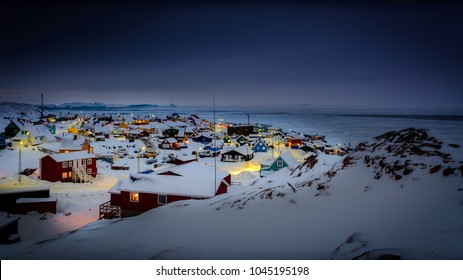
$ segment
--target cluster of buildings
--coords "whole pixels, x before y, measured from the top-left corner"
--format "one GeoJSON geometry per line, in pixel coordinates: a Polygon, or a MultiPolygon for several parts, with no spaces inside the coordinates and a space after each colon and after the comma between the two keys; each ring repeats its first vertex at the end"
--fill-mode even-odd
{"type": "Polygon", "coordinates": [[[143,157],[156,157],[162,152],[187,151],[191,153],[180,155],[178,154],[169,162],[173,164],[161,169],[132,173],[128,178],[119,180],[110,190],[111,200],[100,206],[100,217],[105,218],[117,216],[131,216],[174,201],[190,199],[205,199],[227,192],[227,188],[232,184],[230,173],[218,170],[197,158],[214,157],[226,164],[249,162],[259,153],[265,154],[271,152],[272,158],[260,163],[260,177],[265,176],[282,168],[295,167],[301,163],[301,158],[295,157],[293,151],[297,151],[301,154],[310,153],[316,155],[317,151],[337,155],[341,155],[347,151],[338,145],[333,146],[327,145],[323,136],[302,134],[294,132],[284,132],[269,125],[255,124],[216,124],[193,115],[187,117],[174,114],[161,118],[152,115],[141,117],[104,116],[92,115],[59,117],[49,116],[47,122],[40,124],[25,124],[13,119],[5,128],[0,139],[0,147],[22,148],[31,145],[46,154],[39,159],[38,178],[51,182],[76,182],[93,183],[98,173],[97,160],[109,161],[116,166],[119,158],[127,156],[131,159],[143,157]],[[142,149],[130,143],[143,142],[142,149]],[[189,148],[194,143],[199,149],[189,148]]]}

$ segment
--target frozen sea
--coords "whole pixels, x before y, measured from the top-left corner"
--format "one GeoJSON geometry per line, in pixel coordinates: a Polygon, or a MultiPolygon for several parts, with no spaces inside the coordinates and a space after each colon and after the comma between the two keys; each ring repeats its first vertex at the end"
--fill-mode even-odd
{"type": "MultiPolygon", "coordinates": [[[[215,107],[216,121],[240,123],[247,123],[248,119],[247,114],[250,114],[251,123],[269,124],[287,131],[293,131],[304,133],[326,135],[329,143],[334,144],[340,143],[353,146],[362,141],[368,140],[387,131],[404,129],[409,127],[424,128],[430,129],[433,133],[449,141],[463,145],[463,111],[452,111],[420,109],[402,109],[394,108],[390,109],[362,108],[341,108],[325,106],[302,105],[274,106],[227,106],[219,105],[215,107]]],[[[196,114],[201,118],[213,120],[213,106],[206,106],[151,107],[129,108],[123,107],[104,110],[58,110],[64,112],[91,114],[98,113],[143,116],[151,114],[161,117],[175,113],[185,116],[196,114]]]]}

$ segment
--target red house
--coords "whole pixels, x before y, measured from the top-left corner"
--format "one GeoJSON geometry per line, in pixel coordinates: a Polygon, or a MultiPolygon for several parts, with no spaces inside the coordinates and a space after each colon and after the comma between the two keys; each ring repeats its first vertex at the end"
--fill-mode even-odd
{"type": "Polygon", "coordinates": [[[302,139],[298,138],[288,138],[288,146],[292,148],[298,148],[303,145],[302,139]]]}
{"type": "Polygon", "coordinates": [[[132,174],[129,178],[121,179],[110,189],[111,199],[111,205],[121,207],[121,216],[125,217],[137,215],[162,205],[181,200],[200,199],[207,199],[227,192],[227,188],[231,183],[231,174],[218,170],[215,178],[214,173],[214,168],[199,162],[192,162],[180,165],[149,174],[132,174]]]}
{"type": "Polygon", "coordinates": [[[97,174],[96,160],[96,156],[86,151],[82,151],[80,152],[54,154],[48,155],[40,159],[40,176],[41,180],[46,180],[51,182],[55,182],[59,181],[64,182],[93,182],[93,181],[97,174]]]}

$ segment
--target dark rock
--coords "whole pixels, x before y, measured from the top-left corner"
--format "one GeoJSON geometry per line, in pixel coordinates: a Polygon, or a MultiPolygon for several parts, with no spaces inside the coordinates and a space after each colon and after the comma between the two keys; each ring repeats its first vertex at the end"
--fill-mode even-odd
{"type": "Polygon", "coordinates": [[[443,174],[444,176],[448,176],[452,174],[454,174],[454,169],[450,167],[447,167],[447,168],[443,170],[443,174]]]}
{"type": "Polygon", "coordinates": [[[461,146],[457,144],[449,144],[450,147],[454,148],[458,148],[461,146]]]}
{"type": "Polygon", "coordinates": [[[395,180],[399,180],[403,177],[400,175],[396,174],[395,176],[395,180]]]}
{"type": "Polygon", "coordinates": [[[441,169],[441,165],[437,165],[435,166],[430,169],[430,173],[433,174],[437,172],[441,169]]]}

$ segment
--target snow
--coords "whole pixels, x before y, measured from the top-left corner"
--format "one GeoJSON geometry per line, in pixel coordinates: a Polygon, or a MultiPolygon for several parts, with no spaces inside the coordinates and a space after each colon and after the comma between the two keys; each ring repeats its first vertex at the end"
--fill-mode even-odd
{"type": "Polygon", "coordinates": [[[57,199],[53,197],[48,197],[50,198],[24,198],[16,199],[16,203],[29,203],[46,202],[53,202],[57,201],[57,199]]]}
{"type": "MultiPolygon", "coordinates": [[[[99,173],[95,184],[50,183],[51,197],[57,199],[57,214],[39,214],[19,215],[21,243],[0,247],[0,259],[148,259],[171,258],[222,259],[330,259],[377,258],[386,252],[407,258],[463,259],[463,229],[461,222],[463,208],[462,177],[458,170],[453,175],[445,176],[441,172],[430,174],[429,167],[442,163],[442,158],[410,155],[403,159],[398,156],[388,156],[386,163],[409,160],[413,163],[426,163],[427,169],[416,166],[413,172],[397,180],[385,175],[376,180],[373,167],[368,167],[360,160],[345,168],[342,161],[347,158],[317,153],[317,163],[310,169],[306,163],[291,169],[282,169],[264,178],[259,178],[260,163],[275,158],[275,151],[256,153],[252,162],[226,163],[214,158],[198,159],[201,163],[232,174],[232,183],[241,182],[241,185],[232,184],[227,193],[207,200],[190,200],[176,202],[128,219],[98,221],[98,206],[109,200],[108,190],[118,182],[125,182],[137,166],[136,150],[144,144],[137,140],[132,143],[111,139],[92,143],[96,154],[110,154],[121,146],[136,158],[124,159],[132,171],[111,171],[109,162],[97,161],[99,173]]],[[[389,121],[367,120],[359,118],[345,118],[338,126],[333,119],[321,122],[322,116],[315,116],[311,130],[323,134],[334,143],[346,143],[378,131],[385,132],[392,126],[399,128],[408,124],[409,120],[389,121]]],[[[2,150],[0,157],[0,190],[42,187],[42,181],[23,176],[21,183],[17,182],[18,150],[2,150]]],[[[451,154],[456,168],[463,162],[463,148],[452,148],[448,143],[461,143],[461,130],[452,122],[427,122],[426,127],[438,127],[439,139],[445,140],[440,151],[451,154]]],[[[22,149],[22,168],[38,167],[38,159],[44,154],[30,147],[22,149]]],[[[277,126],[296,128],[291,119],[293,115],[273,117],[269,115],[265,119],[277,126]]],[[[188,149],[177,151],[161,151],[160,158],[170,153],[180,157],[186,157],[203,145],[190,141],[188,149]]],[[[176,168],[161,163],[154,174],[132,176],[145,178],[160,177],[179,177],[155,175],[176,168]]],[[[204,182],[201,173],[192,171],[192,176],[199,182],[204,182]]],[[[153,170],[153,166],[140,161],[141,170],[153,170]]],[[[370,155],[387,156],[384,150],[378,149],[370,155]]],[[[148,189],[156,182],[146,179],[148,189]]],[[[286,149],[280,146],[280,151],[284,154],[286,149]]]]}
{"type": "Polygon", "coordinates": [[[96,156],[95,155],[90,153],[87,151],[80,151],[78,152],[74,152],[55,154],[51,154],[50,157],[54,159],[56,162],[73,161],[71,160],[85,159],[96,158],[96,156]]]}

